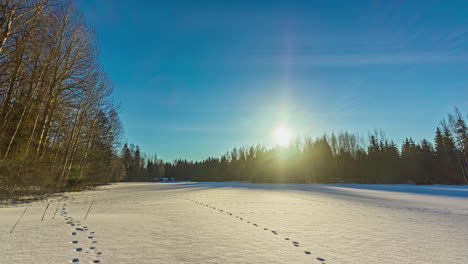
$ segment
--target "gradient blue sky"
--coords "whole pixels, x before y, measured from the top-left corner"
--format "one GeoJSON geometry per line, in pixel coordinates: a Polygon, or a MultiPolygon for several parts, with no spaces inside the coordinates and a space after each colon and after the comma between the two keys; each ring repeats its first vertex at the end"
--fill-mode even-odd
{"type": "Polygon", "coordinates": [[[285,124],[302,136],[317,136],[342,129],[366,135],[376,127],[385,130],[388,137],[400,144],[405,137],[410,136],[418,140],[425,137],[431,140],[438,122],[457,105],[463,112],[468,112],[468,4],[467,0],[453,1],[275,1],[208,1],[78,0],[79,6],[96,33],[102,55],[101,61],[115,84],[115,99],[122,104],[121,116],[125,129],[125,141],[140,145],[145,152],[155,152],[166,161],[178,158],[201,159],[211,155],[217,156],[234,147],[260,143],[270,146],[272,129],[279,124],[285,124]]]}

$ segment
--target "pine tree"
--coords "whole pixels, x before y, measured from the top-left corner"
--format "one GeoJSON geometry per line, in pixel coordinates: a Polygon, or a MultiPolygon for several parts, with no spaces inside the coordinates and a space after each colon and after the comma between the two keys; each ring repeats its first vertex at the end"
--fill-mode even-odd
{"type": "Polygon", "coordinates": [[[422,178],[424,179],[422,183],[425,184],[431,184],[437,182],[437,180],[435,176],[435,172],[436,170],[434,166],[435,160],[435,155],[433,146],[425,139],[423,139],[420,144],[421,158],[422,178]]]}
{"type": "Polygon", "coordinates": [[[457,155],[457,149],[456,149],[452,134],[449,129],[445,122],[442,123],[443,128],[443,132],[438,128],[436,131],[436,135],[435,139],[437,159],[439,164],[439,169],[438,174],[440,175],[440,179],[442,183],[454,183],[459,184],[463,181],[463,177],[462,172],[460,169],[459,163],[457,155]]]}
{"type": "Polygon", "coordinates": [[[121,152],[121,156],[123,160],[123,162],[126,172],[125,181],[129,180],[130,169],[132,164],[133,159],[132,154],[129,148],[127,143],[125,143],[123,148],[121,152]]]}
{"type": "Polygon", "coordinates": [[[381,145],[377,139],[375,135],[371,135],[369,141],[368,151],[367,170],[367,178],[366,183],[377,183],[380,176],[381,166],[381,145]]]}
{"type": "Polygon", "coordinates": [[[443,140],[445,151],[450,155],[451,155],[455,154],[457,150],[455,144],[452,134],[447,126],[444,127],[443,136],[443,140]]]}
{"type": "Polygon", "coordinates": [[[444,155],[445,155],[444,137],[443,136],[441,131],[439,127],[438,126],[436,130],[435,143],[435,150],[438,156],[440,157],[444,155]]]}

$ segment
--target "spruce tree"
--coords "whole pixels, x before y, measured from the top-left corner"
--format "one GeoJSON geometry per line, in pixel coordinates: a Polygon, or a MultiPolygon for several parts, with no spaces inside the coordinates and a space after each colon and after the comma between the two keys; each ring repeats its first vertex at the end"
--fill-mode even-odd
{"type": "Polygon", "coordinates": [[[121,154],[123,162],[125,169],[125,176],[124,180],[127,181],[129,180],[130,169],[132,164],[132,159],[133,161],[132,155],[127,143],[125,144],[124,145],[121,154]]]}

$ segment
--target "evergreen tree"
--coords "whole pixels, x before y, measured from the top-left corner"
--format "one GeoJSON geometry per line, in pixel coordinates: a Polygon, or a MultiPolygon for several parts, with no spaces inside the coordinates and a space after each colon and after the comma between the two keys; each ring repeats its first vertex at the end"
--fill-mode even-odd
{"type": "Polygon", "coordinates": [[[178,160],[173,163],[166,164],[166,173],[172,177],[184,180],[209,181],[248,180],[254,182],[297,182],[301,183],[306,182],[328,183],[345,182],[380,183],[402,183],[413,182],[417,184],[431,184],[435,183],[456,184],[466,183],[460,164],[464,146],[462,140],[466,125],[458,119],[452,129],[444,121],[436,130],[433,146],[428,140],[424,139],[417,143],[411,138],[405,139],[400,150],[393,141],[385,139],[382,132],[375,132],[369,137],[369,141],[366,147],[359,135],[342,132],[337,135],[325,136],[314,139],[307,138],[303,141],[298,141],[285,148],[265,148],[261,146],[242,147],[238,149],[234,149],[219,158],[210,157],[200,162],[194,162],[178,160]]]}
{"type": "Polygon", "coordinates": [[[121,152],[121,155],[126,172],[126,175],[125,180],[128,180],[128,178],[130,171],[131,166],[133,158],[130,149],[128,148],[128,144],[126,143],[123,148],[121,152]]]}

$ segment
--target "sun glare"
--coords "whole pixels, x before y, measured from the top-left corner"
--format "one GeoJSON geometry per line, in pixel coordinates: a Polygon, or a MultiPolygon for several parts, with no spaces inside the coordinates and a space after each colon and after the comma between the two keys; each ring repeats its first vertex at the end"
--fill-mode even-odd
{"type": "Polygon", "coordinates": [[[284,126],[277,126],[273,131],[273,136],[272,134],[273,142],[274,144],[281,147],[288,147],[293,139],[293,134],[292,130],[284,126]]]}

